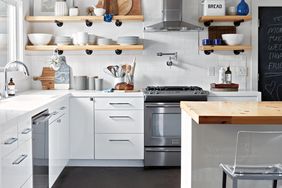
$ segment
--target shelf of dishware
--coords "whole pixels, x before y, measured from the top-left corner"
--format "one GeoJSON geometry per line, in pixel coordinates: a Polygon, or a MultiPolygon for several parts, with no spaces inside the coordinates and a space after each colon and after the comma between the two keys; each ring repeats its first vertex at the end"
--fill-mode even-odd
{"type": "Polygon", "coordinates": [[[243,52],[251,50],[253,48],[249,45],[238,45],[234,46],[228,45],[209,45],[205,46],[200,46],[200,48],[199,49],[205,53],[207,55],[209,55],[215,51],[233,51],[235,55],[238,55],[243,52]]]}
{"type": "Polygon", "coordinates": [[[242,22],[244,22],[252,20],[252,16],[250,15],[244,16],[232,15],[228,15],[226,16],[203,16],[199,18],[199,21],[203,23],[204,23],[205,26],[210,26],[212,22],[233,22],[235,26],[239,26],[242,22]]]}
{"type": "Polygon", "coordinates": [[[44,45],[40,46],[32,45],[27,45],[26,48],[27,51],[56,51],[62,54],[65,51],[86,51],[87,54],[90,55],[94,52],[92,51],[116,51],[114,52],[118,55],[122,55],[122,51],[143,50],[144,50],[144,45],[142,44],[138,44],[140,45],[44,45]]]}
{"type": "MultiPolygon", "coordinates": [[[[26,21],[31,22],[53,22],[57,21],[66,22],[72,22],[89,21],[103,21],[105,17],[101,16],[26,16],[26,21]]],[[[113,20],[132,21],[144,21],[144,16],[142,15],[119,15],[117,16],[113,16],[113,20]]]]}

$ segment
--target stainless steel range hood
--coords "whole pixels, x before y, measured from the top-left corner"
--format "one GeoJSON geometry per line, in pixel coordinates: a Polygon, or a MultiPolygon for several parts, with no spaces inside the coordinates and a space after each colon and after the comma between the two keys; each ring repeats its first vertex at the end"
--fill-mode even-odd
{"type": "Polygon", "coordinates": [[[200,31],[204,28],[182,21],[182,0],[163,0],[163,21],[160,23],[149,26],[144,27],[145,32],[160,32],[179,31],[183,32],[192,31],[200,31]]]}

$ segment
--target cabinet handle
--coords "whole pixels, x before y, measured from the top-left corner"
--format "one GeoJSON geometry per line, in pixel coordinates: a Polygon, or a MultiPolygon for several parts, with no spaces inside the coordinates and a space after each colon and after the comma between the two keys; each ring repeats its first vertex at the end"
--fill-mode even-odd
{"type": "Polygon", "coordinates": [[[130,142],[130,140],[128,139],[111,139],[108,141],[113,142],[130,142]]]}
{"type": "Polygon", "coordinates": [[[57,123],[61,123],[62,121],[63,120],[59,119],[58,118],[57,123]]]}
{"type": "Polygon", "coordinates": [[[64,106],[59,109],[61,110],[65,110],[67,108],[64,106]]]}
{"type": "Polygon", "coordinates": [[[109,118],[114,119],[131,119],[131,117],[129,116],[109,116],[109,118]]]}
{"type": "Polygon", "coordinates": [[[28,129],[24,129],[21,133],[21,134],[25,135],[31,132],[33,130],[30,128],[26,128],[28,129]]]}
{"type": "Polygon", "coordinates": [[[129,103],[108,103],[111,105],[132,105],[129,103]]]}
{"type": "Polygon", "coordinates": [[[15,165],[18,165],[28,157],[28,155],[22,155],[11,164],[15,165]]]}
{"type": "Polygon", "coordinates": [[[56,112],[55,110],[51,115],[53,116],[58,114],[57,110],[56,112]]]}
{"type": "Polygon", "coordinates": [[[10,138],[3,143],[6,145],[10,145],[14,143],[19,139],[17,138],[10,138]]]}

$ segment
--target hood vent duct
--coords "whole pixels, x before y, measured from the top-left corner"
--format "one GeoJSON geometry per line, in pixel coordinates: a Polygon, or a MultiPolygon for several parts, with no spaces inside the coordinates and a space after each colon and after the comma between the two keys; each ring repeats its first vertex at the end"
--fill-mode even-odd
{"type": "Polygon", "coordinates": [[[163,21],[160,23],[149,26],[144,27],[145,32],[161,32],[178,31],[182,32],[195,31],[200,31],[204,28],[188,23],[182,21],[182,0],[163,0],[163,21]]]}

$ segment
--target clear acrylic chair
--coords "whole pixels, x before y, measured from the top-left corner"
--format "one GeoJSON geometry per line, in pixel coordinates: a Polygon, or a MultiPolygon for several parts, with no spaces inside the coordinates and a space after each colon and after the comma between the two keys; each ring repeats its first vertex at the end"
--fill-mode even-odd
{"type": "Polygon", "coordinates": [[[223,171],[222,188],[226,188],[227,176],[232,180],[232,184],[233,188],[238,188],[238,180],[271,180],[273,188],[277,188],[277,181],[282,179],[282,132],[266,132],[244,131],[240,131],[237,135],[236,150],[234,163],[233,165],[223,164],[219,164],[223,171]]]}

